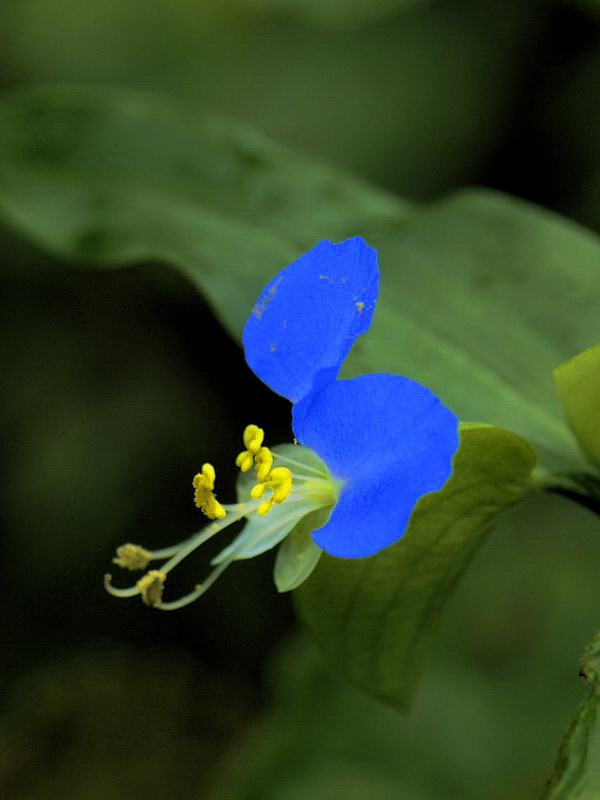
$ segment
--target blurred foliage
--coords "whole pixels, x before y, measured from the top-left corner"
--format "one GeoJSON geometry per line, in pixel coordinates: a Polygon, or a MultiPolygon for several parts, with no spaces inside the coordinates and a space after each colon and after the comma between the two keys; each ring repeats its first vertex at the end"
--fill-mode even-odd
{"type": "Polygon", "coordinates": [[[565,800],[576,797],[582,800],[594,800],[598,795],[598,788],[600,784],[600,763],[597,756],[600,749],[598,725],[599,682],[600,672],[600,635],[596,635],[584,652],[580,674],[588,682],[590,689],[589,695],[582,704],[575,717],[559,753],[555,773],[552,777],[548,791],[544,796],[547,800],[565,800]]]}
{"type": "Polygon", "coordinates": [[[139,792],[145,796],[163,800],[175,797],[199,797],[217,774],[224,754],[237,742],[249,712],[246,687],[202,671],[183,651],[117,650],[99,643],[94,647],[66,657],[58,664],[35,670],[17,686],[0,733],[0,792],[4,798],[17,797],[29,800],[64,797],[73,800],[124,800],[139,792]]]}
{"type": "MultiPolygon", "coordinates": [[[[336,682],[304,645],[276,646],[293,621],[288,599],[273,592],[270,557],[234,565],[198,606],[165,616],[104,596],[99,581],[115,545],[130,538],[153,547],[180,539],[200,524],[191,502],[191,477],[205,458],[224,468],[246,422],[266,418],[273,441],[289,439],[288,408],[250,376],[241,356],[188,281],[140,251],[131,253],[136,265],[114,272],[91,269],[81,251],[68,263],[44,254],[7,228],[1,228],[2,486],[2,613],[0,620],[3,716],[0,793],[9,800],[130,795],[138,785],[150,800],[178,794],[227,800],[321,798],[502,800],[538,797],[552,772],[556,747],[584,690],[577,681],[578,655],[599,626],[597,518],[555,497],[513,511],[485,545],[450,602],[415,708],[406,720],[336,682]]],[[[150,7],[139,0],[4,0],[0,84],[10,90],[31,82],[85,83],[162,91],[199,108],[226,114],[408,198],[408,205],[378,191],[370,198],[405,223],[413,201],[433,199],[467,182],[509,191],[600,229],[600,19],[597,0],[512,0],[494,7],[485,0],[382,0],[358,3],[269,0],[161,0],[150,7]]],[[[292,244],[270,250],[265,276],[314,237],[342,235],[329,211],[326,192],[317,208],[306,195],[296,203],[292,244]]],[[[358,182],[347,179],[345,224],[356,225],[364,210],[353,192],[358,182]]],[[[417,233],[443,254],[443,235],[425,214],[417,233]]],[[[579,313],[572,303],[557,314],[555,333],[578,324],[579,313]]],[[[197,562],[178,574],[183,588],[198,579],[197,562]]],[[[65,213],[80,213],[77,194],[65,213]]],[[[448,274],[458,269],[460,259],[448,258],[448,274]]],[[[245,298],[254,290],[250,283],[238,288],[245,298]]],[[[227,162],[214,157],[216,172],[227,162]]]]}
{"type": "Polygon", "coordinates": [[[422,5],[430,0],[361,0],[357,2],[349,3],[345,0],[234,0],[240,7],[249,9],[254,12],[265,14],[268,18],[274,15],[316,26],[323,26],[338,29],[354,28],[379,19],[388,17],[400,10],[405,10],[417,5],[422,5]]]}
{"type": "Polygon", "coordinates": [[[150,7],[140,0],[104,0],[89,5],[73,0],[7,0],[4,16],[9,47],[4,54],[7,75],[16,74],[19,81],[89,82],[165,90],[190,98],[205,107],[249,122],[274,138],[331,160],[411,197],[428,198],[459,183],[474,182],[501,136],[507,135],[519,77],[519,64],[525,69],[550,11],[535,0],[506,0],[490,15],[487,0],[395,3],[398,12],[379,16],[371,10],[385,9],[383,0],[357,3],[337,0],[335,15],[342,25],[321,26],[312,9],[322,18],[334,11],[334,2],[273,2],[268,14],[264,4],[226,0],[161,0],[150,7]],[[363,10],[372,18],[346,31],[347,22],[363,10]],[[296,18],[288,13],[294,8],[303,10],[296,18]]]}
{"type": "Polygon", "coordinates": [[[596,45],[585,48],[563,74],[559,74],[556,81],[538,102],[539,123],[544,125],[544,136],[555,157],[556,173],[567,190],[557,204],[560,210],[580,220],[596,230],[600,230],[600,148],[597,132],[600,125],[600,105],[597,100],[600,89],[600,48],[596,45]],[[551,110],[555,125],[542,122],[551,110]]]}

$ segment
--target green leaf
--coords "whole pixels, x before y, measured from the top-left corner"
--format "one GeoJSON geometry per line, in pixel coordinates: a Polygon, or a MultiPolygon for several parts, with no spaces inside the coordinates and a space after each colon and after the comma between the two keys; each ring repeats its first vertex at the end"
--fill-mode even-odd
{"type": "Polygon", "coordinates": [[[600,794],[600,634],[597,634],[585,650],[580,674],[586,679],[590,688],[589,695],[582,704],[573,720],[559,752],[554,774],[543,800],[597,800],[600,794]]]}
{"type": "Polygon", "coordinates": [[[422,656],[448,596],[498,515],[535,489],[532,471],[536,461],[534,452],[527,442],[514,433],[493,426],[467,425],[462,428],[460,445],[453,474],[443,489],[423,497],[417,506],[405,535],[399,542],[371,557],[360,559],[338,559],[324,553],[310,578],[294,593],[298,611],[336,671],[364,691],[403,710],[411,700],[422,656]]]}
{"type": "Polygon", "coordinates": [[[600,337],[598,302],[600,295],[600,240],[595,235],[555,215],[515,199],[487,191],[468,190],[442,200],[389,234],[376,233],[367,240],[379,250],[382,275],[380,299],[371,331],[357,342],[345,364],[344,375],[360,374],[368,370],[401,371],[431,387],[463,420],[476,420],[513,429],[539,447],[544,465],[564,469],[567,462],[573,471],[585,469],[583,458],[564,420],[552,380],[554,367],[600,337]]]}
{"type": "Polygon", "coordinates": [[[273,143],[240,124],[187,110],[160,97],[133,92],[90,89],[39,88],[5,97],[0,106],[0,214],[46,248],[83,262],[113,266],[151,258],[164,261],[181,270],[201,289],[229,330],[238,336],[261,287],[284,265],[322,238],[343,239],[375,223],[401,223],[408,211],[407,203],[273,143]]]}
{"type": "Polygon", "coordinates": [[[583,450],[592,463],[600,466],[600,344],[596,344],[553,370],[558,394],[563,406],[568,424],[575,434],[583,450]]]}
{"type": "Polygon", "coordinates": [[[407,374],[431,387],[463,419],[473,419],[515,430],[538,446],[547,467],[585,469],[578,446],[562,417],[550,370],[600,337],[595,297],[600,296],[600,245],[597,237],[558,216],[491,191],[465,191],[415,213],[405,202],[269,142],[243,126],[184,109],[152,96],[133,92],[45,88],[18,92],[0,103],[0,214],[43,246],[87,264],[115,266],[145,259],[161,260],[181,270],[200,289],[230,332],[237,337],[262,286],[284,265],[323,238],[338,240],[359,233],[379,250],[383,287],[372,330],[358,341],[347,362],[345,375],[378,370],[407,374]]]}

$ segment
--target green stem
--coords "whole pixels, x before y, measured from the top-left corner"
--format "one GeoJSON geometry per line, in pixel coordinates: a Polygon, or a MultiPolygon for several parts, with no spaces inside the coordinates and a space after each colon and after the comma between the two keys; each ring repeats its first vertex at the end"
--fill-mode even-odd
{"type": "Polygon", "coordinates": [[[547,475],[544,482],[544,489],[563,495],[574,501],[600,515],[600,478],[588,473],[575,473],[564,475],[547,475]]]}

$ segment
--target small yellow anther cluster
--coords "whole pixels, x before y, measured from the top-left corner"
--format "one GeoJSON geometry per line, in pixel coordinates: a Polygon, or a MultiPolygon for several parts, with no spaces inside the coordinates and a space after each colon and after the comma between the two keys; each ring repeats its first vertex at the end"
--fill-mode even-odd
{"type": "Polygon", "coordinates": [[[255,457],[255,466],[259,483],[264,483],[267,479],[272,470],[273,462],[273,455],[269,449],[269,448],[263,446],[258,451],[255,457]]]}
{"type": "Polygon", "coordinates": [[[292,490],[293,483],[291,470],[285,467],[279,467],[273,468],[274,457],[270,449],[262,445],[264,438],[264,431],[256,425],[248,425],[244,431],[243,439],[246,449],[238,455],[235,462],[242,472],[246,472],[254,465],[256,470],[258,483],[253,487],[250,494],[253,499],[260,499],[264,496],[267,489],[272,490],[271,496],[266,499],[257,507],[258,516],[264,516],[270,511],[273,505],[283,503],[289,496],[292,490]]]}
{"type": "Polygon", "coordinates": [[[264,516],[269,512],[274,504],[281,504],[288,498],[292,490],[293,483],[291,469],[284,467],[276,467],[269,472],[265,480],[260,482],[253,487],[251,491],[251,496],[255,499],[259,499],[263,497],[267,489],[271,489],[272,493],[270,497],[265,500],[258,506],[257,510],[258,516],[264,516]]]}
{"type": "Polygon", "coordinates": [[[160,606],[166,578],[166,574],[157,570],[151,570],[139,580],[136,584],[142,599],[145,604],[154,607],[160,606]]]}
{"type": "Polygon", "coordinates": [[[238,466],[242,472],[246,472],[250,470],[253,465],[256,456],[261,449],[267,450],[267,448],[261,448],[264,437],[264,430],[255,425],[249,425],[244,429],[243,438],[244,445],[247,449],[239,453],[235,461],[236,466],[238,466]]]}
{"type": "Polygon", "coordinates": [[[226,516],[226,511],[223,507],[217,500],[214,493],[215,471],[213,465],[206,463],[202,466],[202,471],[195,476],[193,480],[193,485],[195,489],[194,501],[197,507],[201,509],[206,516],[211,519],[224,519],[226,516]]]}
{"type": "Polygon", "coordinates": [[[127,543],[117,548],[117,556],[111,560],[120,567],[125,568],[131,571],[145,569],[149,563],[153,558],[153,553],[137,545],[127,543]]]}

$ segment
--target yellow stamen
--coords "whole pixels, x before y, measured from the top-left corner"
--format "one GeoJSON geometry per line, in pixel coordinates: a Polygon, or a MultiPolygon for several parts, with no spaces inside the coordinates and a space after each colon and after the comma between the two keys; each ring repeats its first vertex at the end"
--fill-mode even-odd
{"type": "Polygon", "coordinates": [[[215,472],[214,468],[211,464],[207,463],[202,466],[202,472],[197,474],[193,480],[193,485],[195,489],[194,501],[197,507],[201,509],[205,515],[211,519],[222,519],[226,517],[226,512],[222,505],[217,501],[214,492],[215,472]]]}
{"type": "Polygon", "coordinates": [[[252,424],[245,427],[243,434],[243,440],[244,444],[249,451],[255,454],[261,446],[264,439],[264,430],[257,426],[252,424]]]}
{"type": "Polygon", "coordinates": [[[112,561],[119,566],[127,569],[131,571],[145,569],[153,558],[153,553],[139,546],[128,543],[116,548],[117,557],[113,558],[112,561]]]}
{"type": "Polygon", "coordinates": [[[264,495],[267,488],[272,490],[271,496],[265,500],[258,506],[257,512],[260,517],[265,516],[271,509],[274,504],[281,504],[288,498],[291,493],[293,486],[292,473],[290,469],[286,467],[276,467],[270,471],[264,480],[252,487],[250,494],[253,499],[261,499],[264,495]]]}
{"type": "MultiPolygon", "coordinates": [[[[244,472],[254,465],[257,483],[250,489],[251,500],[241,500],[235,505],[222,506],[217,500],[214,491],[216,476],[214,467],[209,463],[203,464],[201,471],[193,479],[195,503],[212,521],[204,530],[177,545],[153,551],[147,550],[138,545],[127,543],[118,548],[113,562],[128,570],[146,569],[151,560],[166,560],[161,571],[150,570],[133,585],[123,589],[112,587],[110,574],[105,576],[105,588],[111,594],[118,597],[132,597],[139,594],[145,604],[163,610],[171,610],[186,605],[202,595],[232,561],[239,557],[245,557],[247,544],[244,534],[234,546],[229,546],[213,561],[215,568],[204,582],[197,585],[193,591],[178,600],[163,603],[162,599],[166,576],[177,564],[198,547],[223,529],[245,517],[250,519],[253,513],[263,518],[275,505],[283,503],[292,493],[293,486],[292,471],[287,467],[273,467],[276,458],[281,458],[281,453],[274,454],[269,448],[263,445],[264,431],[253,424],[245,428],[243,437],[246,450],[239,454],[236,462],[244,472]]],[[[301,493],[306,495],[308,503],[305,513],[315,505],[306,489],[312,483],[319,485],[320,470],[309,466],[309,476],[303,473],[299,476],[301,493]],[[317,478],[311,478],[310,474],[316,472],[317,478]]],[[[304,468],[304,463],[285,456],[283,462],[304,468]]],[[[250,481],[243,480],[240,485],[243,492],[248,492],[250,481]]],[[[269,534],[273,526],[269,526],[269,534]]]]}
{"type": "Polygon", "coordinates": [[[269,448],[262,446],[255,455],[255,465],[257,473],[257,480],[261,483],[266,481],[273,464],[274,458],[269,448]]]}
{"type": "Polygon", "coordinates": [[[264,437],[264,430],[255,425],[250,424],[246,427],[243,434],[243,440],[246,450],[239,453],[235,462],[242,472],[247,472],[252,466],[254,462],[254,458],[261,448],[264,437]]]}
{"type": "Polygon", "coordinates": [[[260,483],[253,486],[250,492],[251,497],[254,499],[261,499],[264,495],[266,491],[267,487],[266,483],[260,483]]]}
{"type": "Polygon", "coordinates": [[[253,455],[247,451],[242,451],[237,455],[235,462],[236,466],[243,472],[249,471],[253,464],[253,455]]]}
{"type": "Polygon", "coordinates": [[[273,501],[272,497],[260,503],[257,509],[257,513],[261,518],[271,511],[273,505],[273,501]]]}
{"type": "Polygon", "coordinates": [[[270,471],[267,484],[273,491],[273,499],[276,504],[284,502],[289,496],[292,490],[292,474],[290,469],[286,467],[278,467],[270,471]]]}
{"type": "Polygon", "coordinates": [[[136,585],[141,595],[143,602],[147,605],[158,608],[161,604],[164,585],[166,578],[166,573],[155,570],[150,571],[138,581],[136,585]]]}

